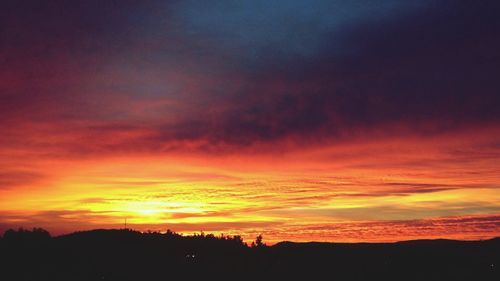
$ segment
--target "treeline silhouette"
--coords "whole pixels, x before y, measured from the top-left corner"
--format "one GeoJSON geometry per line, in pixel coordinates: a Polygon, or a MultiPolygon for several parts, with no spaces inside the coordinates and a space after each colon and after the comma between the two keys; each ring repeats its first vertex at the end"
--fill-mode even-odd
{"type": "Polygon", "coordinates": [[[282,242],[272,246],[265,245],[260,235],[248,246],[240,236],[218,236],[202,233],[190,236],[185,236],[169,231],[165,233],[153,232],[140,232],[127,229],[85,231],[54,237],[40,227],[32,230],[7,230],[0,240],[0,280],[73,280],[173,280],[177,279],[188,280],[287,280],[429,280],[500,280],[500,238],[482,241],[421,240],[392,243],[302,243],[282,242]]]}

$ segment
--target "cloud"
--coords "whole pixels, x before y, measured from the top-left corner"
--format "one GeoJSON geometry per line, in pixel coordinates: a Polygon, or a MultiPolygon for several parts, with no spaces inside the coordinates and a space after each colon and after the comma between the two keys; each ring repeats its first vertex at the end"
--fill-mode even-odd
{"type": "Polygon", "coordinates": [[[498,120],[498,83],[494,75],[498,60],[496,53],[500,43],[496,38],[498,19],[490,13],[498,5],[488,1],[473,6],[463,2],[430,5],[393,2],[377,5],[367,3],[356,5],[321,0],[304,8],[299,2],[249,4],[249,10],[223,1],[198,10],[193,2],[176,3],[171,7],[151,0],[141,5],[127,2],[119,5],[90,1],[70,6],[37,4],[11,7],[3,22],[10,28],[6,36],[11,42],[23,41],[12,54],[7,46],[0,52],[6,60],[10,74],[3,76],[2,117],[8,121],[5,126],[14,128],[33,119],[59,125],[53,132],[61,138],[68,133],[96,142],[81,154],[94,150],[155,150],[198,146],[200,150],[220,150],[278,140],[313,141],[326,138],[341,138],[396,123],[412,134],[429,134],[498,120]],[[226,57],[224,50],[235,40],[218,41],[216,47],[201,39],[212,35],[231,38],[241,33],[242,45],[255,44],[266,59],[251,67],[238,58],[247,55],[236,48],[234,56],[226,57]],[[340,44],[353,51],[339,55],[334,49],[340,44]],[[286,50],[292,53],[281,59],[272,49],[286,50]],[[295,37],[285,31],[305,29],[295,37]],[[33,25],[28,18],[33,18],[43,24],[33,25]],[[36,55],[36,48],[50,50],[36,55]],[[300,52],[307,52],[308,60],[299,56],[300,52]],[[120,139],[119,143],[106,143],[110,139],[120,139]],[[15,60],[16,53],[23,56],[23,60],[15,60]],[[171,11],[175,16],[162,17],[171,11]],[[265,12],[253,14],[257,9],[265,12]]]}
{"type": "MultiPolygon", "coordinates": [[[[357,241],[373,242],[436,238],[461,239],[488,239],[496,236],[500,227],[500,217],[493,214],[480,214],[478,215],[450,216],[421,219],[405,220],[340,221],[305,223],[300,220],[288,221],[242,221],[234,222],[221,220],[216,222],[149,224],[129,224],[136,229],[164,231],[168,229],[183,233],[190,233],[203,231],[236,235],[241,235],[248,241],[252,240],[257,234],[263,234],[267,242],[273,243],[286,240],[303,241],[331,241],[342,242],[357,241]]],[[[92,212],[84,210],[76,210],[74,211],[47,211],[35,213],[28,217],[23,214],[8,213],[0,219],[0,231],[4,231],[10,228],[19,228],[44,227],[56,235],[67,233],[77,230],[85,230],[104,227],[111,228],[122,228],[124,223],[106,222],[100,219],[100,223],[91,222],[91,218],[106,216],[110,213],[92,212]],[[60,218],[65,218],[66,222],[61,222],[60,218]]]]}
{"type": "MultiPolygon", "coordinates": [[[[125,217],[117,220],[109,210],[104,212],[85,210],[49,210],[47,211],[41,211],[19,212],[14,211],[8,212],[3,212],[0,222],[0,231],[4,231],[10,228],[17,228],[21,227],[25,228],[42,227],[47,229],[54,234],[62,234],[72,232],[76,230],[85,230],[105,227],[108,228],[119,228],[123,227],[125,217]]],[[[228,230],[240,230],[243,234],[245,229],[250,228],[264,227],[274,225],[279,225],[279,222],[247,221],[226,221],[227,218],[212,222],[190,223],[179,222],[149,223],[134,224],[134,222],[128,222],[131,227],[140,230],[159,230],[164,231],[168,229],[180,232],[188,233],[202,231],[214,231],[218,232],[228,230]]],[[[223,214],[217,214],[214,213],[206,215],[216,217],[223,214]]],[[[184,214],[179,214],[179,218],[185,218],[184,214]]],[[[195,215],[188,217],[197,217],[195,215]]]]}
{"type": "Polygon", "coordinates": [[[43,174],[37,172],[31,171],[21,170],[5,169],[0,172],[0,190],[5,189],[12,189],[21,186],[27,186],[46,178],[43,174]]]}
{"type": "Polygon", "coordinates": [[[430,219],[414,220],[405,220],[383,221],[334,223],[309,225],[290,225],[277,231],[271,230],[263,232],[264,237],[273,237],[273,241],[312,241],[311,236],[316,241],[321,241],[354,242],[360,241],[371,242],[390,242],[417,239],[436,239],[441,238],[465,240],[489,239],[497,236],[500,226],[500,218],[495,215],[480,215],[478,216],[460,216],[438,217],[430,219]]]}
{"type": "MultiPolygon", "coordinates": [[[[307,2],[297,1],[276,1],[272,3],[265,1],[255,1],[244,3],[236,3],[229,1],[219,1],[203,4],[193,1],[186,1],[175,3],[173,15],[188,34],[192,34],[206,40],[210,47],[222,50],[243,59],[248,62],[257,60],[261,57],[268,58],[271,53],[281,58],[314,56],[323,46],[326,38],[331,37],[338,39],[340,34],[353,25],[366,24],[379,21],[384,18],[398,16],[417,11],[430,4],[426,1],[420,1],[416,3],[403,3],[396,1],[388,1],[374,5],[369,1],[360,1],[353,3],[342,1],[320,1],[307,2]]],[[[343,53],[337,49],[344,47],[340,42],[337,48],[329,51],[343,53]]]]}
{"type": "Polygon", "coordinates": [[[494,214],[500,212],[500,206],[497,204],[486,204],[483,202],[472,202],[460,203],[436,201],[427,203],[423,202],[416,203],[414,206],[407,204],[383,204],[355,207],[342,206],[338,207],[299,207],[287,209],[280,209],[268,211],[269,215],[279,215],[283,217],[300,217],[309,218],[313,217],[317,218],[329,218],[334,220],[361,221],[373,220],[374,221],[409,220],[415,219],[419,220],[428,218],[446,216],[462,216],[480,214],[494,214]]]}
{"type": "Polygon", "coordinates": [[[55,210],[35,211],[2,211],[2,216],[0,220],[0,231],[4,231],[10,228],[16,229],[20,227],[27,228],[42,227],[48,230],[53,234],[69,233],[77,230],[94,229],[105,224],[109,227],[118,227],[122,225],[122,222],[118,223],[114,222],[112,211],[101,212],[86,210],[55,210]]]}

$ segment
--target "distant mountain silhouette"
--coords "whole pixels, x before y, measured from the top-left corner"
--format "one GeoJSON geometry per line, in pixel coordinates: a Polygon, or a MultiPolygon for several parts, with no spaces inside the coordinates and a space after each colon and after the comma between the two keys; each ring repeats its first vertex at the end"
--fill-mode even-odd
{"type": "Polygon", "coordinates": [[[7,230],[0,242],[0,280],[28,280],[32,281],[49,280],[53,281],[62,280],[76,281],[81,280],[240,280],[390,280],[500,280],[500,238],[482,241],[421,240],[392,243],[305,243],[283,242],[267,247],[260,236],[249,246],[239,237],[205,235],[183,236],[170,231],[166,233],[151,232],[143,233],[127,229],[115,230],[94,230],[53,237],[45,230],[38,228],[31,231],[21,229],[17,231],[7,230]]]}

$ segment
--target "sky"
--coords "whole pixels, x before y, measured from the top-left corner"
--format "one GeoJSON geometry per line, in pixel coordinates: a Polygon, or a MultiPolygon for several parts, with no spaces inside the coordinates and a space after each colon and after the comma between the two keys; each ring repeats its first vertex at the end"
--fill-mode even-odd
{"type": "Polygon", "coordinates": [[[500,125],[500,4],[496,1],[391,1],[319,1],[228,1],[109,1],[23,1],[3,1],[0,17],[0,233],[9,228],[42,227],[57,235],[87,229],[126,227],[143,230],[240,235],[249,240],[262,233],[266,242],[291,241],[392,241],[429,238],[482,239],[500,236],[500,125]]]}

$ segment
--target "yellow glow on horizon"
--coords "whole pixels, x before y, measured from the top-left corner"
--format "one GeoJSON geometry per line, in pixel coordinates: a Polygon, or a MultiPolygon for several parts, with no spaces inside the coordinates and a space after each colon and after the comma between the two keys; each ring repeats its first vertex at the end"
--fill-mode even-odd
{"type": "Polygon", "coordinates": [[[252,235],[266,230],[275,239],[285,238],[318,240],[324,235],[333,235],[319,230],[306,230],[317,225],[352,224],[366,222],[410,220],[438,217],[498,214],[500,210],[500,173],[491,170],[494,160],[474,160],[458,165],[455,160],[449,160],[445,149],[425,142],[419,145],[428,152],[424,154],[414,148],[414,142],[388,141],[382,142],[351,144],[304,150],[276,155],[220,155],[216,157],[184,155],[130,155],[126,157],[105,157],[75,161],[62,159],[58,161],[52,160],[47,172],[49,176],[35,186],[27,186],[21,189],[1,190],[0,213],[9,215],[1,221],[14,225],[28,223],[46,225],[57,231],[65,225],[79,225],[83,228],[121,227],[125,219],[136,228],[162,230],[169,228],[182,232],[201,231],[252,235]]]}

